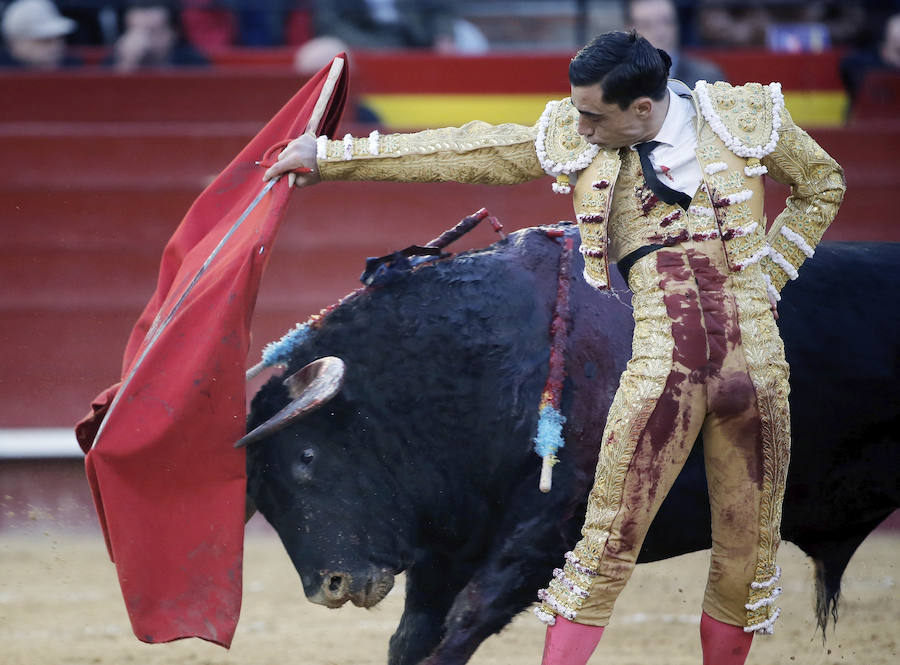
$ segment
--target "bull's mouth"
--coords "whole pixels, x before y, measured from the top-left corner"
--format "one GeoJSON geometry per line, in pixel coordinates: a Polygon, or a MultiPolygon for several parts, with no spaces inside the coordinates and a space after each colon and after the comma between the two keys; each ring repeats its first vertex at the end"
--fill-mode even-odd
{"type": "Polygon", "coordinates": [[[385,598],[392,589],[394,585],[394,575],[385,572],[374,579],[370,578],[366,583],[364,589],[360,593],[351,595],[350,599],[353,604],[358,607],[368,608],[375,605],[385,598]]]}
{"type": "Polygon", "coordinates": [[[331,608],[338,608],[350,601],[356,606],[366,608],[372,607],[384,599],[393,587],[394,583],[394,576],[390,571],[383,569],[371,569],[366,573],[360,573],[353,575],[345,572],[329,571],[320,571],[321,584],[318,590],[313,594],[307,594],[307,598],[311,602],[331,608]]]}

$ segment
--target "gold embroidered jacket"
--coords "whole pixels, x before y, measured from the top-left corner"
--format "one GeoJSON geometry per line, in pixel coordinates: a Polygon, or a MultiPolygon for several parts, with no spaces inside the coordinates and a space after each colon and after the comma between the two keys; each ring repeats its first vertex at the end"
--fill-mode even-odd
{"type": "Polygon", "coordinates": [[[646,244],[674,244],[689,238],[721,238],[732,271],[759,261],[767,280],[770,293],[775,299],[787,280],[797,278],[797,269],[812,253],[840,206],[845,188],[842,169],[809,135],[793,123],[784,105],[779,84],[762,85],[754,83],[736,87],[720,82],[711,86],[701,81],[691,94],[696,105],[697,154],[703,180],[688,210],[658,200],[646,186],[636,153],[630,149],[602,150],[587,143],[576,131],[578,115],[569,98],[548,103],[538,123],[531,127],[509,124],[495,126],[476,121],[457,128],[447,128],[408,134],[371,135],[360,139],[347,135],[343,140],[318,139],[318,165],[323,179],[516,184],[549,174],[556,177],[554,192],[574,194],[574,206],[581,233],[586,280],[598,289],[609,288],[609,263],[646,244]],[[785,207],[766,232],[761,175],[765,174],[792,187],[785,207]]]}

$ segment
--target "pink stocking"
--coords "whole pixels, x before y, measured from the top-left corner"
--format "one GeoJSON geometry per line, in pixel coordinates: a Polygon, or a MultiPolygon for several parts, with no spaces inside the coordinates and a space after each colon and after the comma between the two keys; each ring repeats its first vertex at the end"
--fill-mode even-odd
{"type": "Polygon", "coordinates": [[[547,628],[542,665],[585,665],[596,647],[603,633],[603,627],[580,624],[568,620],[558,615],[554,625],[547,628]]]}
{"type": "Polygon", "coordinates": [[[703,656],[703,665],[744,665],[752,643],[753,633],[744,632],[743,628],[724,623],[715,619],[703,611],[700,626],[700,632],[703,656]]]}

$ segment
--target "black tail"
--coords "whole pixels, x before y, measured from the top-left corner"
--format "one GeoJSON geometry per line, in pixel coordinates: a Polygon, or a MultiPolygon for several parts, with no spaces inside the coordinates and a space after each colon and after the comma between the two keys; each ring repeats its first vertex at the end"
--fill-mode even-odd
{"type": "Polygon", "coordinates": [[[858,527],[851,533],[846,533],[841,540],[827,539],[803,542],[793,541],[813,559],[815,564],[816,608],[817,624],[825,641],[830,615],[833,624],[837,622],[838,618],[842,576],[855,551],[863,541],[892,511],[888,511],[885,515],[858,527]]]}
{"type": "Polygon", "coordinates": [[[817,625],[822,632],[824,642],[826,635],[826,630],[830,614],[833,624],[838,621],[838,608],[840,597],[840,588],[841,578],[846,564],[836,571],[834,566],[830,566],[821,560],[815,558],[816,609],[817,625]]]}

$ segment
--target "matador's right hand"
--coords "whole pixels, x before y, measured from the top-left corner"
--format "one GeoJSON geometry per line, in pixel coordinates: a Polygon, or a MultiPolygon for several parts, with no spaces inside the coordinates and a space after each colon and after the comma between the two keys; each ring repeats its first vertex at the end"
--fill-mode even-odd
{"type": "Polygon", "coordinates": [[[267,181],[288,172],[290,186],[302,187],[318,183],[321,179],[318,172],[316,156],[317,149],[315,136],[308,132],[293,140],[279,153],[277,161],[264,173],[263,180],[267,181]],[[295,173],[299,169],[304,169],[303,173],[295,173]]]}

